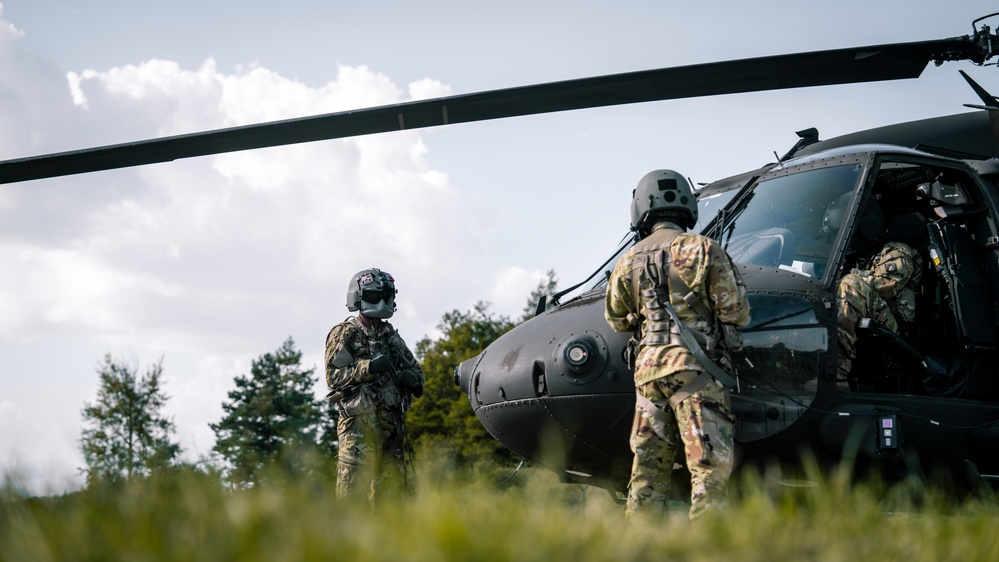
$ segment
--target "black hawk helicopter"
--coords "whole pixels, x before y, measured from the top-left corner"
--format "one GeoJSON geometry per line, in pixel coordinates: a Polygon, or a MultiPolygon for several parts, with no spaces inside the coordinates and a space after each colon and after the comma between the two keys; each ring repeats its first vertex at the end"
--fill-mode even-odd
{"type": "MultiPolygon", "coordinates": [[[[743,331],[746,347],[737,358],[739,387],[733,394],[739,463],[797,462],[805,450],[825,464],[847,457],[891,474],[940,467],[975,481],[999,481],[999,375],[996,295],[999,291],[999,101],[964,75],[983,102],[978,111],[884,127],[820,141],[816,130],[799,131],[800,141],[776,162],[699,189],[700,230],[720,241],[739,266],[749,293],[754,318],[743,331]],[[925,266],[914,331],[905,338],[872,327],[846,381],[837,380],[835,284],[844,273],[864,262],[886,240],[905,241],[922,253],[925,266]]],[[[980,22],[994,14],[973,21],[971,35],[938,40],[790,54],[627,73],[476,93],[10,160],[0,162],[0,183],[20,182],[256,148],[575,109],[704,96],[918,77],[929,63],[965,60],[984,66],[996,53],[999,37],[980,22]]],[[[632,459],[627,440],[634,408],[634,386],[623,354],[629,335],[613,332],[603,319],[604,282],[600,281],[567,302],[539,303],[538,314],[455,368],[455,379],[488,432],[512,450],[553,470],[565,481],[598,485],[613,492],[626,487],[632,459]]]]}

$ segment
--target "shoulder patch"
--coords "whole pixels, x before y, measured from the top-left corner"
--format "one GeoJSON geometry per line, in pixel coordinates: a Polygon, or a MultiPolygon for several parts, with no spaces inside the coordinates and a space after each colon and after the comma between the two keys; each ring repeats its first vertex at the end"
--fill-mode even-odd
{"type": "Polygon", "coordinates": [[[333,358],[331,363],[336,368],[343,368],[350,365],[355,361],[349,350],[347,345],[342,345],[333,358]]]}

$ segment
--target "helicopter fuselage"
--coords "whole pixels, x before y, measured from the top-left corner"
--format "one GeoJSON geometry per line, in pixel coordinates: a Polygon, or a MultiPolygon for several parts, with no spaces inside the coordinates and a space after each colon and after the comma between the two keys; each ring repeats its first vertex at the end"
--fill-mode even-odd
{"type": "MultiPolygon", "coordinates": [[[[999,281],[999,219],[993,163],[961,161],[899,147],[864,145],[823,151],[759,170],[758,176],[701,191],[727,200],[703,231],[724,245],[739,267],[752,306],[752,322],[743,329],[744,351],[733,355],[740,385],[732,390],[738,465],[796,465],[809,456],[827,467],[845,460],[858,469],[873,468],[888,476],[941,469],[964,478],[993,480],[999,471],[999,373],[996,362],[996,288],[999,281]],[[853,370],[846,379],[837,377],[837,283],[844,274],[864,265],[886,240],[905,241],[922,254],[924,271],[915,322],[900,334],[864,332],[853,370]]],[[[485,428],[514,452],[554,470],[564,481],[589,483],[620,491],[627,484],[631,463],[628,437],[634,413],[634,385],[624,354],[630,334],[614,332],[603,318],[605,284],[599,283],[576,298],[554,306],[502,336],[478,356],[459,364],[455,376],[485,428]]]]}

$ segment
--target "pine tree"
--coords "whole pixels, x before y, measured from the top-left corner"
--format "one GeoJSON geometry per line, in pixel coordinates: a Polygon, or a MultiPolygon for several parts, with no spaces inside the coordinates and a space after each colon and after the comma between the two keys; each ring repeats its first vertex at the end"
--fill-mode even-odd
{"type": "Polygon", "coordinates": [[[321,446],[321,441],[329,432],[330,417],[319,400],[315,399],[313,389],[317,381],[313,375],[314,369],[303,370],[300,364],[301,353],[295,349],[294,340],[289,337],[276,352],[265,354],[253,361],[250,376],[238,376],[234,379],[236,388],[228,393],[229,401],[223,403],[224,417],[218,424],[209,424],[217,437],[213,451],[223,459],[230,481],[240,487],[257,483],[267,470],[276,468],[294,472],[304,470],[311,454],[330,454],[329,449],[321,446]]]}
{"type": "Polygon", "coordinates": [[[98,482],[117,483],[136,476],[145,476],[172,465],[180,452],[180,445],[170,440],[170,436],[175,430],[174,423],[159,413],[168,398],[161,390],[162,360],[151,366],[141,378],[136,377],[137,368],[113,359],[108,353],[98,369],[101,381],[96,401],[93,405],[86,403],[82,412],[83,422],[81,448],[86,465],[85,472],[88,486],[98,482]]]}

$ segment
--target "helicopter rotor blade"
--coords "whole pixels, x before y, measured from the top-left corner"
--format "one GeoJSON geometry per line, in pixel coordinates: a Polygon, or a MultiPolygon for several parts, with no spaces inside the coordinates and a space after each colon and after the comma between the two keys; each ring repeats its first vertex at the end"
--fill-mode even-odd
{"type": "Polygon", "coordinates": [[[930,61],[970,59],[980,63],[991,56],[978,34],[948,39],[782,55],[691,65],[510,88],[243,126],[3,161],[0,165],[0,184],[172,161],[176,159],[362,135],[528,115],[625,104],[758,91],[911,78],[917,78],[930,61]]]}

